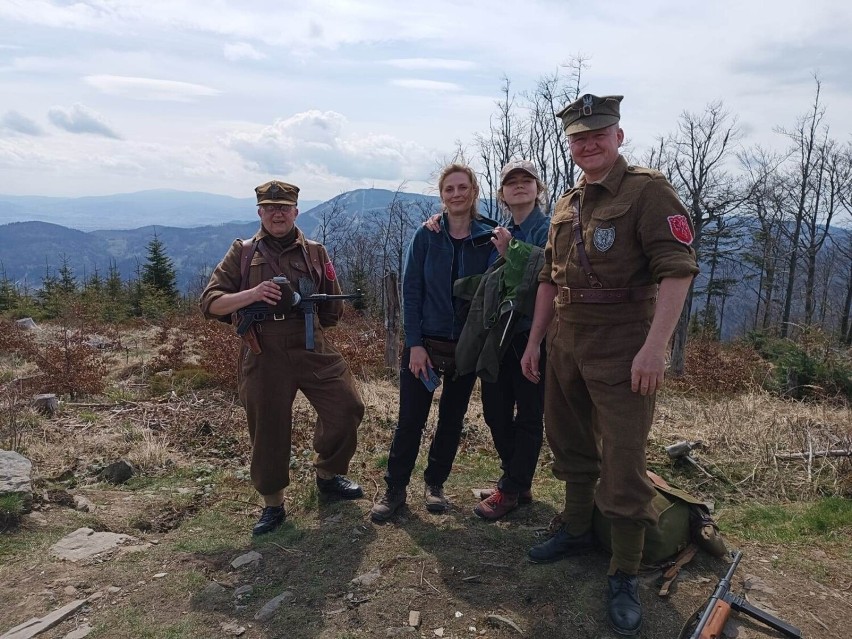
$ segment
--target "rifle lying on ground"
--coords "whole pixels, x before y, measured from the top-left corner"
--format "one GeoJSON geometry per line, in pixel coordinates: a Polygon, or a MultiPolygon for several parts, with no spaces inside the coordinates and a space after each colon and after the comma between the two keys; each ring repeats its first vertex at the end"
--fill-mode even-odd
{"type": "Polygon", "coordinates": [[[796,639],[801,639],[802,635],[799,629],[757,608],[749,603],[742,597],[730,593],[731,580],[742,557],[742,552],[738,551],[734,557],[731,565],[725,577],[720,580],[713,594],[708,601],[695,629],[688,639],[721,639],[723,630],[732,610],[740,611],[787,636],[796,639]]]}
{"type": "Polygon", "coordinates": [[[270,305],[264,302],[256,302],[237,311],[235,323],[237,335],[241,337],[254,354],[261,354],[261,348],[254,328],[255,324],[267,320],[284,320],[292,310],[298,309],[303,312],[305,319],[305,328],[306,348],[311,351],[315,349],[314,328],[313,322],[317,303],[335,300],[350,300],[361,299],[363,296],[360,290],[354,294],[342,295],[316,294],[313,282],[310,278],[300,278],[299,283],[300,292],[293,292],[287,277],[277,276],[272,280],[282,288],[282,293],[287,297],[292,292],[292,298],[289,303],[285,302],[275,306],[270,305]]]}

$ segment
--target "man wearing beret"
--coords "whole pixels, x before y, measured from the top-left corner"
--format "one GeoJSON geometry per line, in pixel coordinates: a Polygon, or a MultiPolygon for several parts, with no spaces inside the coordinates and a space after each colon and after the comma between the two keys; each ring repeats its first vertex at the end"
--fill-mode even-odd
{"type": "Polygon", "coordinates": [[[529,550],[531,561],[540,564],[587,551],[593,547],[592,517],[595,506],[612,522],[612,556],[608,573],[609,596],[608,617],[612,629],[625,636],[638,634],[642,621],[637,576],[643,552],[645,528],[656,524],[658,516],[652,507],[654,490],[646,475],[645,445],[653,417],[655,394],[663,383],[668,345],[697,267],[690,219],[669,182],[658,171],[629,165],[619,151],[625,135],[619,125],[621,96],[597,96],[586,94],[560,112],[573,160],[584,172],[577,184],[560,198],[553,213],[528,344],[521,361],[522,371],[532,381],[539,380],[539,345],[547,332],[548,343],[545,382],[545,431],[554,456],[553,474],[567,484],[561,528],[549,539],[529,550]]]}
{"type": "Polygon", "coordinates": [[[301,390],[318,414],[313,437],[317,488],[322,495],[352,500],[363,496],[362,488],[344,476],[356,449],[357,433],[365,408],[345,359],[326,339],[322,329],[336,324],[343,313],[343,300],[321,301],[309,321],[315,321],[315,349],[306,349],[305,315],[297,306],[296,290],[336,295],[342,293],[331,261],[323,245],[307,239],[295,225],[299,187],[275,179],[255,188],[261,227],[251,240],[235,240],[220,264],[215,269],[199,303],[206,318],[228,320],[231,314],[254,303],[264,302],[275,307],[275,314],[253,326],[259,347],[251,350],[244,341],[239,354],[239,397],[245,408],[252,447],[250,474],[253,484],[266,504],[252,534],[270,533],[284,523],[284,490],[289,483],[292,418],[292,406],[297,390],[301,390]]]}

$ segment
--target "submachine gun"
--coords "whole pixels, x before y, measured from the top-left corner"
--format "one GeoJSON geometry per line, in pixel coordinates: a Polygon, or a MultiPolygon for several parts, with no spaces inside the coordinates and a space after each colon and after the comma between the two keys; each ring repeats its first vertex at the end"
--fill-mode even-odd
{"type": "Polygon", "coordinates": [[[268,320],[283,320],[295,309],[301,310],[305,319],[305,341],[307,350],[315,350],[314,326],[313,322],[317,304],[324,301],[362,299],[363,295],[360,290],[353,294],[334,295],[330,294],[317,294],[312,280],[306,277],[299,280],[299,292],[294,291],[290,282],[284,275],[271,278],[282,289],[282,300],[275,306],[262,302],[255,302],[235,312],[236,331],[254,354],[261,354],[261,347],[254,328],[257,323],[268,320]]]}
{"type": "Polygon", "coordinates": [[[732,610],[743,613],[793,639],[802,639],[801,630],[752,605],[743,598],[730,592],[731,581],[742,557],[742,552],[737,550],[726,576],[719,581],[713,594],[709,599],[692,633],[688,635],[688,639],[721,639],[723,635],[723,630],[732,610]]]}

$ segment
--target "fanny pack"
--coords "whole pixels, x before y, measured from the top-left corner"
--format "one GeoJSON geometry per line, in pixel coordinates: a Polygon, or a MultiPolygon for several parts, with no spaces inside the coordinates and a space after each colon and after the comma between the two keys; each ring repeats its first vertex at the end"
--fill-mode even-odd
{"type": "Polygon", "coordinates": [[[452,377],[455,372],[455,357],[456,341],[443,341],[424,337],[423,340],[426,351],[434,367],[442,371],[446,375],[452,377]]]}

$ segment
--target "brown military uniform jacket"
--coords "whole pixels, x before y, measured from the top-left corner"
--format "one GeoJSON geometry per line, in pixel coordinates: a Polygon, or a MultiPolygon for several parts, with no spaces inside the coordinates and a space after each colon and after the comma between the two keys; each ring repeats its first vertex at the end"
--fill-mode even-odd
{"type": "MultiPolygon", "coordinates": [[[[558,200],[552,217],[545,254],[545,264],[539,276],[539,281],[552,283],[559,287],[587,288],[592,287],[580,264],[572,224],[579,208],[584,242],[591,266],[604,288],[644,287],[668,277],[685,277],[698,273],[695,254],[691,246],[693,234],[689,216],[671,185],[660,172],[642,167],[629,166],[622,156],[600,183],[587,185],[584,177],[558,200]]],[[[607,304],[557,304],[561,320],[584,324],[619,324],[652,318],[654,311],[653,298],[642,301],[607,304]]]]}
{"type": "MultiPolygon", "coordinates": [[[[291,282],[298,293],[300,278],[307,277],[312,280],[317,294],[341,294],[341,289],[331,261],[324,246],[305,237],[301,230],[296,227],[296,241],[279,254],[271,253],[281,271],[291,282]]],[[[243,240],[236,239],[222,261],[215,269],[207,286],[202,294],[200,302],[201,310],[208,319],[229,320],[229,317],[214,315],[208,310],[213,301],[223,295],[240,291],[242,276],[240,263],[243,240]]],[[[260,250],[256,250],[252,258],[248,284],[246,288],[257,286],[261,281],[270,279],[277,274],[260,250]]],[[[335,326],[343,314],[343,300],[335,300],[318,304],[318,318],[321,325],[326,327],[335,326]]],[[[302,321],[304,316],[300,311],[295,310],[286,318],[302,321]]],[[[269,235],[262,227],[252,240],[259,241],[269,235]]]]}
{"type": "MultiPolygon", "coordinates": [[[[296,309],[290,310],[283,321],[267,320],[255,325],[262,352],[254,355],[243,342],[239,357],[239,397],[245,409],[252,448],[250,472],[253,484],[261,495],[272,495],[290,484],[289,463],[292,444],[293,404],[297,391],[301,391],[317,412],[313,444],[317,456],[314,464],[318,475],[327,478],[347,472],[357,444],[357,430],[365,410],[350,369],[342,356],[327,339],[322,328],[335,325],[343,313],[343,300],[320,302],[315,320],[315,349],[311,351],[305,349],[304,313],[296,309]]],[[[267,244],[269,256],[298,291],[300,278],[310,278],[316,293],[340,294],[340,287],[332,264],[324,247],[307,239],[297,227],[295,241],[282,250],[272,240],[267,244]]],[[[243,240],[235,240],[222,261],[217,267],[201,297],[200,306],[206,318],[228,320],[210,313],[210,304],[223,294],[239,292],[242,282],[241,261],[243,240]]],[[[259,249],[251,257],[248,289],[278,273],[259,249]]],[[[253,239],[258,241],[268,235],[262,227],[253,239]]]]}

